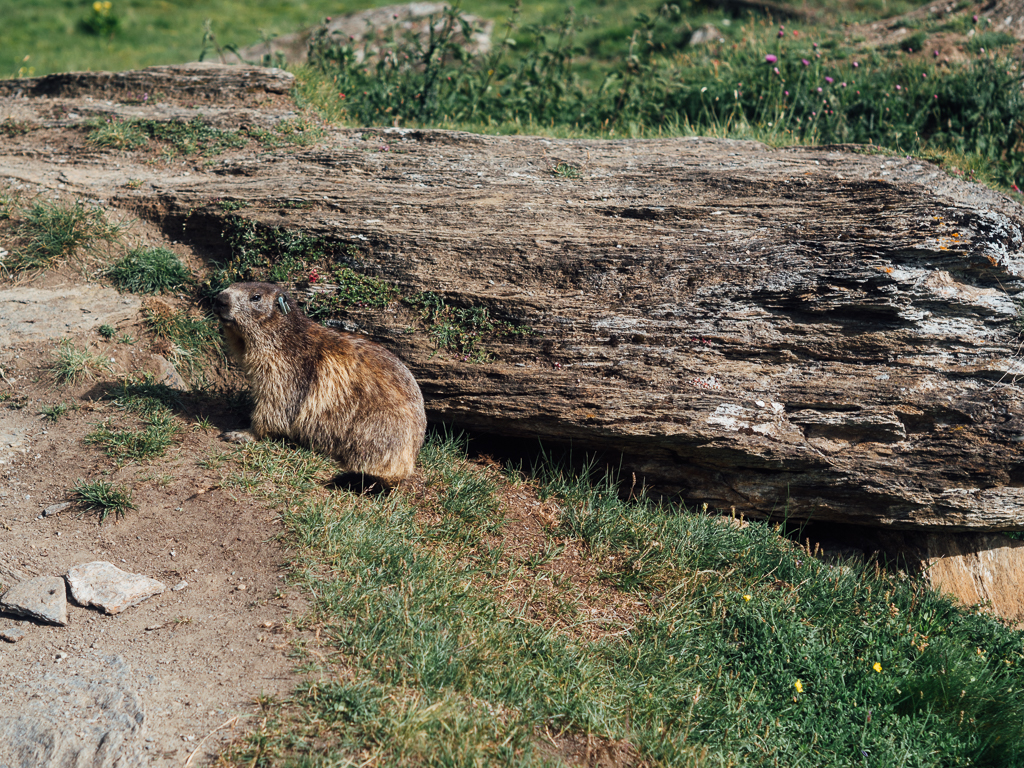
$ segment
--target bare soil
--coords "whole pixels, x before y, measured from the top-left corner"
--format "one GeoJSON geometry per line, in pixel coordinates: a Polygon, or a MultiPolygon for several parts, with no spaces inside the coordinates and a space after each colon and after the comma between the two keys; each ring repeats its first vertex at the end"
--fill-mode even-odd
{"type": "MultiPolygon", "coordinates": [[[[225,450],[216,430],[193,427],[204,414],[217,426],[223,423],[217,412],[182,414],[187,429],[162,458],[119,466],[100,449],[82,441],[105,417],[125,419],[109,402],[94,400],[103,390],[98,380],[66,388],[56,386],[49,372],[55,341],[6,344],[0,355],[0,398],[0,581],[7,586],[18,576],[63,575],[72,566],[101,559],[160,580],[168,587],[166,592],[114,617],[69,603],[68,627],[46,626],[0,613],[0,629],[21,625],[28,633],[18,644],[0,644],[0,686],[26,681],[89,660],[118,657],[131,668],[131,684],[145,705],[141,765],[180,765],[197,749],[193,764],[205,762],[245,725],[258,695],[286,693],[296,682],[288,655],[294,633],[290,622],[304,611],[302,599],[287,587],[277,514],[257,499],[221,488],[219,472],[196,463],[225,450]],[[67,499],[76,480],[104,480],[132,489],[136,512],[102,521],[73,506],[53,516],[42,516],[44,508],[67,499]],[[62,402],[74,408],[54,424],[43,419],[39,409],[62,402]]],[[[75,343],[114,359],[114,371],[101,377],[105,382],[145,368],[150,361],[143,328],[137,321],[118,329],[143,340],[131,346],[104,341],[95,333],[72,337],[75,343]]],[[[38,282],[51,287],[74,276],[68,271],[38,282]]],[[[0,703],[0,716],[17,713],[20,702],[0,703]]]]}

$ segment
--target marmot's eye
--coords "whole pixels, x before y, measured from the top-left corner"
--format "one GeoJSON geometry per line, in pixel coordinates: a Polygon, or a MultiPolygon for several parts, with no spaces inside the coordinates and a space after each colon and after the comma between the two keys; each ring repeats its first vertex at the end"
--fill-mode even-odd
{"type": "Polygon", "coordinates": [[[262,298],[261,294],[253,294],[250,300],[254,302],[259,302],[262,298]]]}

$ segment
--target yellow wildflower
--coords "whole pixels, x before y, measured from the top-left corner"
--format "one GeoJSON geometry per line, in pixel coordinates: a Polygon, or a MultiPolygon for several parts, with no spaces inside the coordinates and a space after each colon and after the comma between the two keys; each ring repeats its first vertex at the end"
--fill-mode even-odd
{"type": "Polygon", "coordinates": [[[798,694],[799,693],[803,693],[803,688],[802,681],[798,680],[796,680],[794,684],[794,687],[798,694]]]}
{"type": "Polygon", "coordinates": [[[102,11],[102,2],[99,1],[101,0],[95,0],[97,1],[93,3],[93,8],[94,12],[99,13],[102,11]]]}
{"type": "Polygon", "coordinates": [[[878,662],[874,662],[873,667],[874,671],[878,672],[882,672],[882,665],[878,662]]]}
{"type": "Polygon", "coordinates": [[[752,596],[749,594],[745,594],[744,596],[743,594],[743,599],[748,602],[752,599],[752,596]]]}

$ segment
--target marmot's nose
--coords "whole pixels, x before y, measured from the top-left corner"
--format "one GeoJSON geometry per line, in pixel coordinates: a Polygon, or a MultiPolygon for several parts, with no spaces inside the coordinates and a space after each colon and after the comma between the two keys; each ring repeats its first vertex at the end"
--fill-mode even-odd
{"type": "Polygon", "coordinates": [[[223,315],[229,312],[231,303],[230,296],[227,291],[223,291],[214,298],[214,304],[215,310],[219,315],[223,315]]]}

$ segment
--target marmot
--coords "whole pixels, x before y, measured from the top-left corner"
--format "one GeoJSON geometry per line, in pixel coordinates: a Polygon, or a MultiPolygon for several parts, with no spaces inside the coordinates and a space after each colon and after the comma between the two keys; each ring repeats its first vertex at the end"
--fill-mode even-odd
{"type": "Polygon", "coordinates": [[[345,472],[358,473],[379,479],[388,488],[413,474],[415,460],[424,440],[426,421],[422,394],[410,370],[392,353],[361,336],[326,328],[306,317],[282,288],[270,283],[235,283],[215,297],[215,306],[232,356],[238,361],[250,385],[254,405],[250,432],[226,433],[225,438],[237,442],[266,437],[282,437],[333,457],[345,472]]]}

